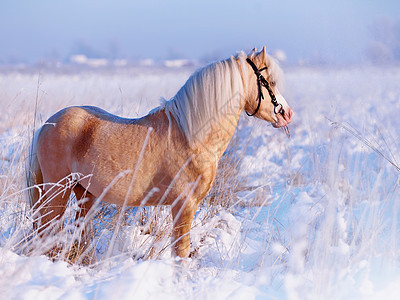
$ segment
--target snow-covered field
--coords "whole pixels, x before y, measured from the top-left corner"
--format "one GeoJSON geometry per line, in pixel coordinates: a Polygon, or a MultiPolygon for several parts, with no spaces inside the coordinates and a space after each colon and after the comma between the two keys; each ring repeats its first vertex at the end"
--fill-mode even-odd
{"type": "MultiPolygon", "coordinates": [[[[33,130],[54,113],[65,106],[87,104],[99,106],[113,113],[131,117],[142,116],[157,105],[160,97],[171,98],[193,70],[184,68],[177,69],[153,68],[104,70],[21,72],[1,72],[0,78],[0,299],[352,299],[397,299],[400,292],[400,232],[399,228],[400,198],[399,166],[400,154],[400,68],[366,67],[345,68],[295,68],[286,70],[285,97],[295,112],[290,139],[281,131],[260,120],[242,116],[235,138],[225,158],[213,193],[224,205],[208,201],[196,214],[192,232],[192,257],[185,262],[175,261],[170,256],[168,228],[156,239],[133,226],[135,221],[124,223],[112,248],[109,243],[113,235],[113,231],[103,227],[94,242],[98,261],[89,266],[71,265],[63,261],[52,262],[44,256],[27,255],[26,239],[32,232],[29,211],[26,206],[24,188],[24,167],[27,147],[33,130]]],[[[157,220],[161,222],[168,212],[161,209],[157,220]]]]}

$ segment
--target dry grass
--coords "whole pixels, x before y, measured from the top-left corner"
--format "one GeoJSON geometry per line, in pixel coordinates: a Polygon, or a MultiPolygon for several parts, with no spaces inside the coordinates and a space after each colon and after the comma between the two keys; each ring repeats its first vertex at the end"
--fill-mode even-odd
{"type": "MultiPolygon", "coordinates": [[[[36,84],[29,99],[35,101],[26,107],[29,112],[18,112],[12,120],[1,123],[5,131],[9,129],[21,128],[21,132],[15,134],[11,151],[5,151],[12,155],[0,158],[0,209],[8,212],[1,215],[0,225],[7,228],[7,236],[1,239],[7,247],[19,253],[34,255],[49,252],[54,259],[64,258],[73,263],[90,264],[122,253],[129,255],[135,259],[159,258],[164,256],[168,256],[171,251],[171,244],[172,220],[169,207],[120,207],[100,202],[96,211],[89,222],[82,227],[82,220],[76,224],[74,220],[77,209],[76,199],[72,195],[68,204],[68,208],[62,220],[54,221],[53,228],[63,228],[59,233],[51,232],[51,238],[45,242],[38,240],[38,232],[33,229],[33,212],[27,203],[25,192],[24,175],[28,147],[38,119],[42,121],[47,117],[37,111],[48,103],[47,94],[43,89],[42,84],[46,79],[39,75],[34,77],[36,84]],[[82,229],[85,228],[87,238],[80,240],[82,229]],[[4,220],[6,214],[8,219],[4,220]]],[[[222,211],[231,210],[245,206],[262,204],[262,200],[250,203],[244,202],[240,196],[242,192],[255,189],[255,187],[248,187],[246,181],[238,176],[240,165],[242,161],[247,142],[240,141],[237,134],[230,144],[228,149],[219,164],[216,181],[208,196],[204,199],[199,208],[202,212],[203,221],[211,219],[222,211]]],[[[49,104],[48,110],[52,112],[59,102],[49,104]]],[[[17,111],[15,105],[7,109],[13,113],[17,111]]]]}
{"type": "MultiPolygon", "coordinates": [[[[75,222],[75,216],[79,209],[74,195],[72,194],[68,203],[66,212],[61,220],[54,220],[48,231],[49,238],[44,241],[38,237],[38,231],[33,229],[33,211],[27,204],[24,190],[21,185],[21,180],[25,156],[20,156],[12,162],[12,167],[21,169],[18,176],[2,176],[1,202],[4,206],[6,199],[15,205],[15,216],[10,216],[15,227],[9,246],[17,252],[33,255],[45,253],[53,259],[64,259],[71,263],[89,265],[108,258],[115,255],[126,254],[135,259],[156,259],[170,254],[171,248],[172,219],[169,207],[164,206],[152,207],[123,207],[109,204],[104,202],[99,202],[95,213],[88,220],[75,222]],[[81,238],[82,229],[86,231],[82,240],[81,238]],[[58,233],[56,228],[62,228],[58,233]]],[[[229,149],[220,161],[217,178],[211,191],[201,204],[199,209],[202,210],[203,222],[219,214],[221,210],[228,210],[235,205],[243,206],[238,195],[241,192],[249,189],[243,180],[239,180],[238,174],[242,156],[237,156],[238,143],[234,139],[229,149]]],[[[59,193],[63,193],[66,188],[59,188],[59,193]]]]}

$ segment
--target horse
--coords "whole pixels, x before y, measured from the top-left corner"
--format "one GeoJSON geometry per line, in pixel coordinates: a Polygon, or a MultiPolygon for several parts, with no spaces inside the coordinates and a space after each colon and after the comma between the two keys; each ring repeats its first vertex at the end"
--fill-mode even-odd
{"type": "Polygon", "coordinates": [[[71,193],[75,194],[79,207],[76,218],[85,218],[95,207],[96,198],[116,205],[137,206],[170,205],[172,214],[172,254],[184,258],[190,255],[190,233],[192,221],[199,204],[209,192],[216,177],[218,163],[233,135],[242,112],[267,121],[277,128],[286,128],[292,120],[293,112],[277,88],[281,75],[281,70],[276,61],[268,55],[265,47],[260,51],[253,49],[248,55],[242,51],[227,59],[212,63],[194,72],[171,100],[162,99],[162,104],[143,117],[131,119],[119,117],[93,106],[75,106],[65,108],[51,116],[35,133],[31,144],[26,179],[29,190],[29,203],[33,211],[34,225],[42,239],[50,234],[49,227],[59,231],[61,226],[53,224],[63,216],[71,193]]]}

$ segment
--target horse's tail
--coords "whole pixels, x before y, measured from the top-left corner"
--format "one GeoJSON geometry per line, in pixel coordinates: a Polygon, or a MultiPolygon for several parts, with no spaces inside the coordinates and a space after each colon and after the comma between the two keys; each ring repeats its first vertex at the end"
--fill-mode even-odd
{"type": "Polygon", "coordinates": [[[38,202],[42,196],[43,192],[43,177],[39,162],[37,155],[37,149],[38,137],[40,132],[40,128],[34,135],[30,147],[26,167],[26,173],[27,196],[29,205],[32,212],[32,217],[34,221],[34,227],[36,227],[38,222],[41,217],[37,215],[39,212],[39,206],[40,206],[38,202]]]}

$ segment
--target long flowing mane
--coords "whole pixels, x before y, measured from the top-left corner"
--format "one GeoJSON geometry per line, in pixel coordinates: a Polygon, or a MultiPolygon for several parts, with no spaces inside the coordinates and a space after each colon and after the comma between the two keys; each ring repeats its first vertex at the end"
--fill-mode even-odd
{"type": "MultiPolygon", "coordinates": [[[[242,81],[248,79],[246,61],[246,53],[240,52],[236,57],[232,57],[228,59],[213,63],[193,73],[186,82],[172,99],[163,103],[160,108],[165,108],[165,112],[172,115],[177,122],[180,128],[186,137],[191,146],[196,141],[202,141],[207,135],[214,124],[223,116],[238,109],[242,104],[245,87],[247,83],[242,81]]],[[[276,81],[280,75],[280,68],[272,58],[267,56],[268,73],[268,77],[276,81]]]]}
{"type": "Polygon", "coordinates": [[[164,107],[167,114],[172,114],[190,144],[192,144],[196,141],[200,141],[206,136],[214,122],[217,122],[220,117],[225,115],[234,109],[240,107],[243,96],[244,88],[242,77],[246,78],[245,74],[241,75],[241,72],[246,70],[245,63],[246,56],[243,52],[236,57],[232,57],[229,59],[213,63],[193,73],[186,82],[172,99],[164,103],[164,107]]]}

